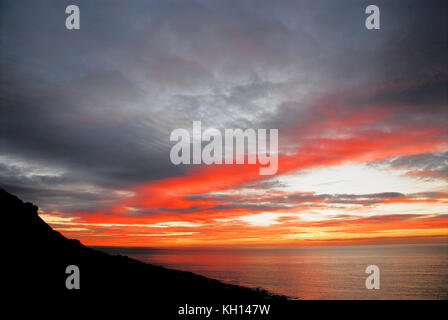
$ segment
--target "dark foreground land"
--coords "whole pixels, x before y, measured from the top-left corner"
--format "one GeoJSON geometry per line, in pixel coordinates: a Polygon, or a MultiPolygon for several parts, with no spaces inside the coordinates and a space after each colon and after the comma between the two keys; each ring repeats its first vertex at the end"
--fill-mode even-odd
{"type": "Polygon", "coordinates": [[[6,308],[12,308],[17,316],[23,312],[65,319],[69,315],[84,316],[90,317],[94,315],[104,318],[112,316],[128,319],[141,318],[152,319],[296,319],[314,317],[323,318],[336,316],[353,317],[381,317],[386,313],[391,316],[395,315],[432,313],[446,307],[446,302],[405,301],[400,303],[392,301],[288,301],[286,297],[274,295],[267,292],[224,283],[188,272],[177,271],[147,264],[122,256],[114,256],[85,247],[78,240],[68,239],[54,230],[39,217],[37,206],[30,203],[25,203],[15,196],[0,189],[0,210],[3,221],[3,235],[6,242],[2,262],[7,269],[3,275],[2,290],[6,298],[2,299],[6,308]],[[223,310],[224,305],[230,305],[238,311],[226,314],[222,311],[213,313],[209,316],[203,315],[180,315],[179,310],[183,307],[213,307],[213,310],[223,310]],[[68,265],[77,265],[80,270],[80,290],[67,290],[65,283],[68,276],[65,272],[68,265]],[[269,306],[269,315],[253,314],[241,312],[254,305],[269,306]]]}
{"type": "Polygon", "coordinates": [[[7,218],[7,228],[15,231],[10,241],[13,246],[12,254],[14,263],[8,276],[13,282],[13,291],[23,297],[52,301],[71,301],[77,304],[106,302],[109,307],[138,307],[144,305],[149,311],[159,309],[172,314],[177,314],[180,306],[202,306],[227,303],[239,304],[248,303],[266,304],[286,302],[286,298],[263,291],[224,283],[188,272],[178,271],[148,264],[123,256],[113,256],[84,246],[78,240],[68,239],[45,223],[38,215],[38,207],[30,203],[26,203],[0,188],[0,204],[2,216],[7,218]],[[80,289],[67,290],[65,282],[68,276],[65,272],[68,265],[77,265],[80,271],[80,289]]]}

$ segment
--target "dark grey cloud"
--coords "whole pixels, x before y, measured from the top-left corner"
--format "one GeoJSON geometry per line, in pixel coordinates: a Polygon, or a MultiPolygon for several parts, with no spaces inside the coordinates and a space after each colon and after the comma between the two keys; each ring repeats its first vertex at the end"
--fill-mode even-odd
{"type": "Polygon", "coordinates": [[[378,166],[387,165],[396,169],[406,169],[409,173],[424,179],[443,179],[448,180],[448,152],[427,153],[417,154],[404,156],[400,156],[372,163],[369,165],[378,166]]]}
{"type": "Polygon", "coordinates": [[[404,168],[402,167],[411,168],[418,168],[432,170],[442,169],[448,167],[448,152],[440,152],[438,153],[428,153],[403,156],[388,160],[385,160],[385,162],[396,168],[404,168]]]}
{"type": "Polygon", "coordinates": [[[274,193],[268,191],[267,194],[246,195],[230,194],[211,194],[191,195],[186,198],[193,200],[201,200],[217,204],[209,205],[191,206],[180,210],[165,208],[160,210],[164,212],[187,213],[193,212],[210,211],[216,212],[234,209],[244,209],[248,212],[261,212],[265,211],[288,210],[293,209],[297,211],[304,210],[308,211],[311,208],[317,208],[354,205],[366,207],[373,206],[386,202],[395,198],[401,198],[411,200],[445,201],[446,193],[438,192],[425,192],[409,194],[405,194],[397,192],[387,192],[367,194],[326,194],[304,193],[274,193]]]}

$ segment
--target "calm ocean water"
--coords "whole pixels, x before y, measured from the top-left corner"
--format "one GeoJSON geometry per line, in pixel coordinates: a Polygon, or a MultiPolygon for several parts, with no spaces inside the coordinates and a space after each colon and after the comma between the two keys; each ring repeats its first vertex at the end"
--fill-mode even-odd
{"type": "Polygon", "coordinates": [[[253,287],[261,287],[272,292],[300,299],[448,299],[448,244],[438,245],[397,245],[318,247],[278,248],[180,248],[176,249],[113,247],[96,247],[108,253],[126,255],[142,261],[171,268],[195,273],[230,283],[253,287]],[[367,290],[365,286],[365,270],[368,265],[377,265],[380,269],[380,290],[367,290]]]}

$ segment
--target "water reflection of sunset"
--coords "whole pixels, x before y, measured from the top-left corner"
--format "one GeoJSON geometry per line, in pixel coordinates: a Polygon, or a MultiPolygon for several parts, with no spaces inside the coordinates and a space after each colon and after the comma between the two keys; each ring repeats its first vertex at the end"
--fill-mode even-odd
{"type": "Polygon", "coordinates": [[[107,252],[124,254],[149,263],[191,272],[230,283],[253,287],[259,287],[297,299],[434,299],[447,298],[446,283],[448,277],[447,245],[387,245],[312,247],[289,247],[285,248],[259,247],[234,248],[230,247],[167,248],[162,249],[118,247],[99,248],[107,252]],[[381,269],[381,290],[365,290],[365,267],[375,262],[381,269]]]}

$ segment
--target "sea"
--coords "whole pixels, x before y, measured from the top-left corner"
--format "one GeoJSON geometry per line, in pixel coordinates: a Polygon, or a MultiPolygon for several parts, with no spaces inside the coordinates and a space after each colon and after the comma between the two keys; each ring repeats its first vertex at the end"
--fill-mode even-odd
{"type": "Polygon", "coordinates": [[[448,299],[448,244],[420,244],[418,245],[377,245],[355,246],[299,247],[205,247],[171,248],[119,247],[93,247],[97,249],[112,254],[125,255],[147,263],[184,271],[188,271],[225,282],[255,288],[263,288],[273,293],[287,296],[292,299],[344,299],[353,300],[430,299],[448,299]],[[370,273],[366,273],[366,268],[372,265],[377,266],[379,271],[378,283],[380,289],[367,289],[366,280],[370,273]]]}

